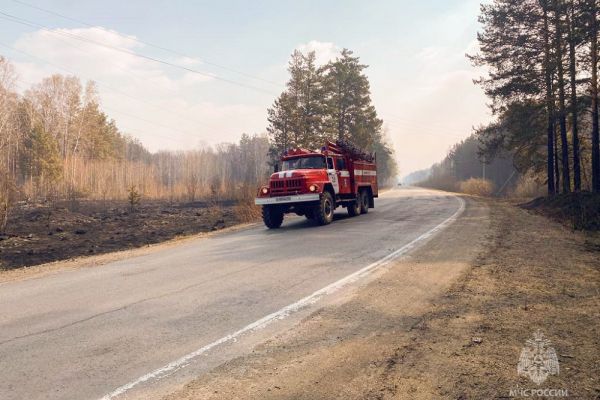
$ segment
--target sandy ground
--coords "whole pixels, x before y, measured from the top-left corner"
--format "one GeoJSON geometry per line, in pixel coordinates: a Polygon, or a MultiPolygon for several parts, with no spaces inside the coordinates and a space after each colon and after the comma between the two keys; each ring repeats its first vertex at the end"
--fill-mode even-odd
{"type": "Polygon", "coordinates": [[[249,355],[235,359],[190,383],[167,399],[374,399],[465,399],[510,398],[510,390],[519,387],[529,389],[550,388],[567,390],[570,398],[600,399],[600,339],[597,332],[600,322],[600,254],[597,239],[573,232],[543,217],[506,204],[469,200],[465,216],[411,256],[360,290],[345,303],[325,306],[291,330],[259,346],[249,355]],[[560,361],[560,374],[551,376],[539,386],[517,374],[517,365],[522,347],[538,328],[550,339],[560,361]],[[411,290],[398,291],[409,280],[411,290]]]}

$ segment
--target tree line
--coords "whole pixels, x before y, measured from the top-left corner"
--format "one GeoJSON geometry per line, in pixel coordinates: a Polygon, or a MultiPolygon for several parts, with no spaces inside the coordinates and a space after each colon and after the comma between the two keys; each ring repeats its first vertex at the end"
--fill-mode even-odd
{"type": "Polygon", "coordinates": [[[102,111],[95,84],[91,82],[84,84],[75,76],[53,75],[30,87],[21,94],[16,91],[18,79],[12,64],[0,56],[0,181],[0,216],[5,217],[11,204],[18,200],[43,201],[57,199],[125,199],[133,186],[146,199],[193,200],[201,198],[229,199],[236,198],[248,198],[254,195],[257,183],[265,179],[269,171],[268,160],[269,142],[266,135],[243,135],[238,143],[185,151],[160,151],[152,154],[136,139],[121,132],[114,121],[102,111]]]}
{"type": "Polygon", "coordinates": [[[381,185],[396,175],[397,171],[392,148],[387,142],[383,129],[383,121],[378,116],[370,96],[370,84],[364,71],[367,67],[349,49],[343,49],[337,58],[322,66],[317,65],[315,51],[302,54],[299,50],[294,51],[288,64],[289,79],[284,90],[268,110],[268,125],[267,129],[271,142],[271,164],[276,163],[279,157],[286,149],[298,147],[310,149],[320,149],[327,140],[348,140],[369,152],[376,152],[379,178],[381,185]]]}
{"type": "Polygon", "coordinates": [[[435,164],[428,169],[419,171],[407,176],[404,180],[407,184],[417,184],[421,186],[451,191],[460,190],[460,184],[473,178],[489,181],[492,194],[506,194],[508,190],[513,189],[519,177],[518,171],[514,168],[512,156],[507,153],[498,154],[491,160],[486,160],[481,157],[479,138],[474,134],[454,145],[443,160],[435,164]]]}
{"type": "Polygon", "coordinates": [[[475,66],[486,67],[488,74],[477,81],[491,101],[491,109],[496,117],[495,122],[476,131],[481,144],[480,153],[489,160],[501,152],[508,151],[513,157],[515,167],[522,173],[534,173],[544,181],[549,195],[586,190],[600,192],[600,149],[598,116],[598,0],[496,0],[482,6],[479,20],[484,28],[478,35],[479,53],[470,56],[475,66]]]}

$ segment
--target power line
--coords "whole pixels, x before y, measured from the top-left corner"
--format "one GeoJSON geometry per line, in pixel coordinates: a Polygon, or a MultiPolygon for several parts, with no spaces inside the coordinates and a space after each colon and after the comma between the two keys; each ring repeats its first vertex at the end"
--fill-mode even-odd
{"type": "Polygon", "coordinates": [[[440,137],[440,133],[443,136],[448,136],[452,135],[461,136],[466,134],[466,132],[451,131],[443,129],[435,130],[435,127],[423,126],[416,125],[407,127],[408,126],[395,125],[398,123],[395,121],[388,121],[383,122],[402,130],[411,132],[410,131],[414,132],[414,136],[424,135],[435,136],[440,137]]]}
{"type": "Polygon", "coordinates": [[[11,22],[43,30],[53,34],[67,37],[84,42],[89,43],[106,48],[132,56],[186,71],[208,77],[231,84],[267,94],[274,95],[272,92],[256,87],[218,76],[218,75],[205,72],[156,58],[137,53],[131,50],[111,45],[104,43],[78,35],[67,32],[53,30],[43,25],[0,11],[0,18],[7,20],[11,22]]]}
{"type": "MultiPolygon", "coordinates": [[[[166,111],[181,118],[186,119],[191,122],[213,129],[217,129],[217,128],[204,122],[191,119],[184,115],[161,106],[136,97],[128,94],[122,91],[95,79],[86,78],[99,84],[99,86],[104,87],[113,92],[142,103],[153,107],[162,111],[166,111]]],[[[39,60],[49,65],[51,65],[73,75],[79,75],[74,71],[70,70],[59,65],[39,57],[15,48],[4,43],[0,42],[0,46],[5,47],[14,51],[25,55],[31,58],[39,60]]],[[[85,78],[87,76],[81,75],[85,78]]]]}
{"type": "MultiPolygon", "coordinates": [[[[388,113],[383,114],[389,121],[390,119],[395,123],[402,124],[419,128],[422,126],[417,122],[416,122],[402,118],[396,116],[388,113]]],[[[427,122],[427,126],[432,128],[437,129],[443,130],[449,132],[446,126],[443,122],[427,122]]]]}
{"type": "MultiPolygon", "coordinates": [[[[70,33],[57,31],[31,21],[0,11],[0,18],[24,25],[44,30],[52,34],[64,36],[77,40],[93,44],[107,48],[140,58],[188,71],[194,73],[214,78],[228,83],[256,90],[273,95],[274,94],[265,90],[234,81],[201,71],[190,68],[152,57],[137,53],[127,49],[102,43],[82,36],[70,33]]],[[[403,124],[414,125],[408,128],[404,127],[400,129],[419,130],[419,134],[439,135],[440,132],[435,132],[389,114],[384,115],[403,124]]],[[[13,0],[14,2],[40,10],[59,17],[86,25],[91,27],[92,25],[76,19],[17,0],[13,0]]],[[[120,36],[153,47],[176,54],[187,57],[189,56],[171,49],[149,43],[114,32],[120,36]]],[[[239,71],[233,70],[215,63],[206,62],[206,64],[213,65],[255,79],[262,79],[239,71]]],[[[161,107],[133,97],[103,84],[103,85],[118,93],[155,107],[161,107]]],[[[445,133],[462,135],[465,133],[452,132],[442,128],[445,133]]],[[[388,120],[387,122],[393,125],[396,125],[388,120]]],[[[428,124],[428,128],[433,127],[428,124]]],[[[269,83],[277,83],[266,81],[269,83]]],[[[4,45],[6,47],[12,47],[4,45]]]]}
{"type": "MultiPolygon", "coordinates": [[[[182,141],[178,140],[171,136],[160,135],[156,134],[151,135],[174,142],[179,143],[182,141]]],[[[121,111],[111,110],[114,112],[120,113],[128,116],[132,118],[138,119],[142,119],[141,118],[133,115],[120,112],[121,111]]],[[[21,79],[17,79],[20,82],[31,86],[31,83],[21,79]]],[[[127,134],[130,129],[126,129],[122,132],[119,128],[119,133],[123,134],[127,134]]],[[[27,88],[16,83],[16,86],[21,88],[24,92],[27,88]]],[[[41,118],[44,118],[36,109],[32,110],[41,118]]],[[[143,120],[144,121],[151,124],[156,124],[151,121],[143,120]]],[[[174,130],[172,131],[186,134],[184,132],[174,130]]],[[[105,108],[107,107],[102,107],[105,108]]]]}
{"type": "MultiPolygon", "coordinates": [[[[102,106],[103,109],[106,110],[133,118],[149,124],[165,128],[171,131],[186,135],[192,134],[191,132],[187,132],[179,130],[163,124],[148,120],[144,118],[108,107],[102,106]]],[[[157,137],[169,140],[175,142],[182,142],[176,139],[171,136],[167,136],[153,133],[151,135],[157,137]]],[[[34,83],[25,80],[18,77],[16,80],[27,85],[31,87],[35,85],[34,83]]],[[[25,90],[26,88],[22,86],[17,84],[17,86],[20,86],[22,90],[25,90]]],[[[126,133],[125,131],[121,133],[126,133]]]]}
{"type": "MultiPolygon", "coordinates": [[[[13,2],[38,10],[51,15],[57,16],[66,20],[84,25],[88,27],[97,27],[94,25],[86,22],[63,14],[18,0],[13,0],[13,2]]],[[[205,64],[209,65],[231,72],[253,79],[274,85],[280,88],[284,86],[283,84],[259,77],[219,64],[202,59],[201,62],[205,64]]],[[[134,41],[138,43],[180,56],[184,57],[195,58],[184,53],[159,45],[155,44],[132,37],[124,35],[115,31],[115,33],[121,37],[134,41]]]]}
{"type": "MultiPolygon", "coordinates": [[[[142,77],[138,75],[123,67],[119,64],[110,59],[104,60],[126,74],[146,84],[150,82],[154,81],[154,77],[142,77]]],[[[88,54],[92,54],[91,52],[79,46],[75,45],[69,41],[61,39],[57,37],[56,40],[68,46],[78,50],[83,53],[88,54]]],[[[160,87],[156,85],[159,89],[163,89],[174,90],[170,87],[160,87]]],[[[16,51],[27,54],[20,50],[17,50],[9,46],[8,47],[16,51]]],[[[39,57],[28,55],[34,57],[39,59],[39,57]]],[[[50,33],[56,33],[51,31],[50,33]]],[[[48,61],[42,60],[46,62],[48,61]]],[[[53,63],[47,62],[51,64],[53,63]]],[[[59,67],[63,69],[65,68],[59,67]]]]}

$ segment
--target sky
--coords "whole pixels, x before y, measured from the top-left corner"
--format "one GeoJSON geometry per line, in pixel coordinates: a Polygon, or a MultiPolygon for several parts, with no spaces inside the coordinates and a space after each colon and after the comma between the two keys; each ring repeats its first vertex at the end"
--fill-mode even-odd
{"type": "Polygon", "coordinates": [[[381,1],[274,1],[102,0],[3,0],[0,4],[0,53],[14,64],[19,77],[18,87],[21,91],[53,73],[79,76],[83,81],[94,80],[97,84],[103,110],[116,121],[121,130],[137,138],[153,152],[162,149],[181,150],[237,141],[242,133],[257,134],[266,132],[268,108],[283,89],[288,76],[286,69],[290,54],[296,49],[304,51],[315,50],[320,64],[333,59],[342,48],[349,48],[369,67],[366,71],[370,81],[373,101],[395,150],[401,176],[425,168],[442,159],[453,144],[467,137],[474,128],[491,120],[484,92],[471,81],[482,73],[471,66],[464,54],[476,52],[477,17],[481,0],[381,1]]]}

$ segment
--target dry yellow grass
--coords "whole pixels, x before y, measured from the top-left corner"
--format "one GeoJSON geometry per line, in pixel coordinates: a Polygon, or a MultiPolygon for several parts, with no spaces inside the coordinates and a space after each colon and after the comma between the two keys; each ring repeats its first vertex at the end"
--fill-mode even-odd
{"type": "Polygon", "coordinates": [[[470,178],[469,180],[463,181],[458,184],[459,191],[463,193],[477,196],[488,197],[492,196],[494,192],[494,185],[491,181],[483,179],[477,178],[470,178]]]}
{"type": "Polygon", "coordinates": [[[545,196],[547,192],[545,186],[537,180],[535,175],[531,174],[527,174],[521,177],[520,177],[515,187],[510,194],[511,197],[523,199],[531,198],[535,198],[545,196]]]}

